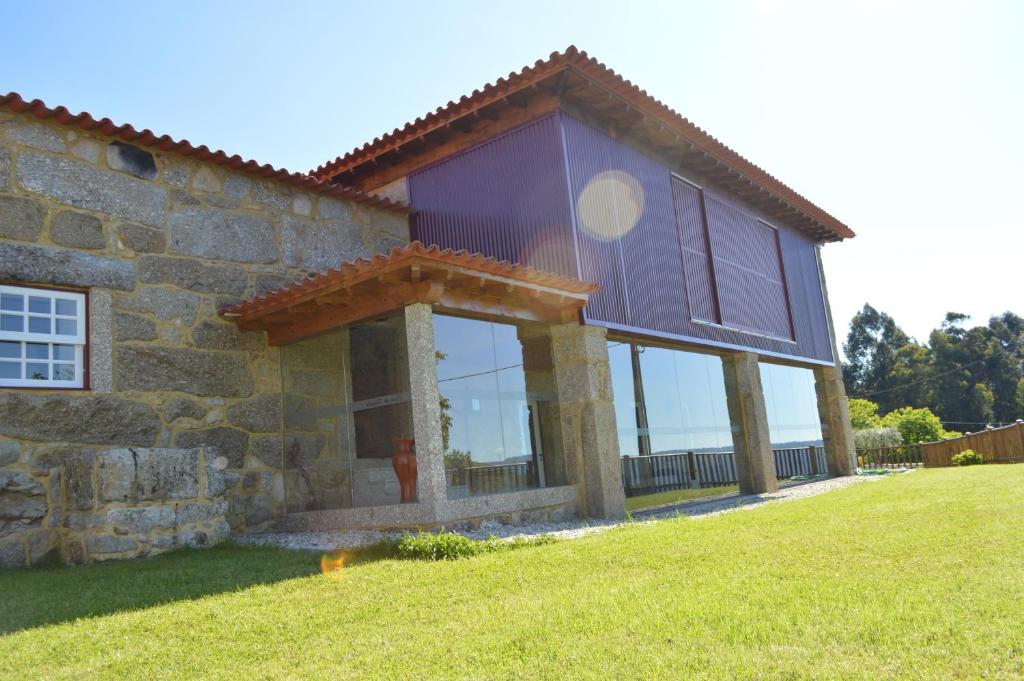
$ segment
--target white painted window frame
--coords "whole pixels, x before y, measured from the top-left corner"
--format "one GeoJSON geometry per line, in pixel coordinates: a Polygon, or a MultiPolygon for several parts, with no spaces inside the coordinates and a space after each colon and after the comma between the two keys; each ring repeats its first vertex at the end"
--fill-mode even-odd
{"type": "MultiPolygon", "coordinates": [[[[23,376],[26,366],[30,361],[27,357],[27,343],[48,344],[48,359],[30,362],[48,365],[48,379],[13,378],[0,378],[0,388],[85,388],[85,352],[87,333],[86,311],[87,303],[86,293],[27,286],[0,285],[0,294],[23,296],[23,309],[19,312],[0,310],[0,314],[21,316],[24,322],[22,332],[0,330],[0,341],[21,342],[21,356],[19,360],[23,376]],[[52,379],[54,366],[54,345],[74,345],[74,380],[56,380],[52,379]],[[50,299],[50,314],[29,312],[29,296],[50,299]],[[51,333],[29,332],[28,327],[30,317],[50,318],[51,333]],[[76,323],[76,334],[56,334],[56,323],[57,319],[74,319],[76,323]],[[57,299],[75,301],[75,315],[57,315],[56,304],[57,299]]],[[[57,363],[73,364],[69,361],[57,363]]]]}

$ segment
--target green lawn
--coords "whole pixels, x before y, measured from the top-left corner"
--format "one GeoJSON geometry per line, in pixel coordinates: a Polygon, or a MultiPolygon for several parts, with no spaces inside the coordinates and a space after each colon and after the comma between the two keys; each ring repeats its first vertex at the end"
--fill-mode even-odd
{"type": "Polygon", "coordinates": [[[384,560],[362,562],[332,576],[319,575],[319,556],[235,547],[172,555],[154,561],[0,573],[0,676],[13,679],[104,678],[175,679],[191,677],[257,679],[377,678],[886,679],[1024,679],[1024,465],[917,471],[815,497],[702,519],[685,518],[629,526],[579,539],[445,563],[384,560]]]}
{"type": "Polygon", "coordinates": [[[738,485],[728,485],[717,487],[673,490],[626,498],[626,511],[631,511],[704,497],[738,492],[738,485]]]}

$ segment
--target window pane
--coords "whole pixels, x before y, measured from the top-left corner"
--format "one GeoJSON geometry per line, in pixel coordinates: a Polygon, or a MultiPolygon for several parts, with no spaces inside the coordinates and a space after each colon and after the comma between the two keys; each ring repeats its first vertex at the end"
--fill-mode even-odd
{"type": "Polygon", "coordinates": [[[0,315],[0,331],[22,332],[24,330],[23,323],[23,317],[10,315],[0,315]]]}
{"type": "Polygon", "coordinates": [[[639,456],[639,434],[637,420],[637,414],[631,352],[631,346],[628,342],[608,341],[608,351],[620,452],[620,456],[639,456]]]}
{"type": "Polygon", "coordinates": [[[29,317],[29,328],[28,330],[30,333],[51,334],[51,319],[48,317],[29,317]]]}
{"type": "Polygon", "coordinates": [[[53,359],[63,361],[75,361],[75,346],[71,345],[65,345],[57,344],[53,346],[53,359]]]}
{"type": "Polygon", "coordinates": [[[20,295],[4,294],[0,294],[0,310],[15,311],[24,311],[24,297],[20,295]]]}
{"type": "Polygon", "coordinates": [[[76,316],[77,312],[76,300],[64,299],[56,299],[56,313],[59,315],[72,316],[76,316]]]}
{"type": "Polygon", "coordinates": [[[53,368],[53,380],[70,381],[74,380],[75,376],[75,368],[73,364],[54,363],[53,368]]]}
{"type": "Polygon", "coordinates": [[[51,298],[29,296],[29,312],[44,314],[51,314],[51,298]]]}
{"type": "Polygon", "coordinates": [[[0,341],[0,358],[8,358],[21,359],[21,342],[4,341],[0,341]]]}
{"type": "Polygon", "coordinates": [[[792,448],[823,444],[813,370],[767,363],[759,364],[766,406],[771,442],[774,449],[792,448]]]}
{"type": "Polygon", "coordinates": [[[77,331],[77,320],[57,318],[56,320],[56,335],[76,335],[77,331]]]}
{"type": "Polygon", "coordinates": [[[38,380],[49,380],[49,364],[33,363],[26,363],[26,374],[27,378],[38,380]]]}
{"type": "Polygon", "coordinates": [[[21,379],[21,364],[17,363],[0,361],[0,379],[21,379]]]}
{"type": "Polygon", "coordinates": [[[40,359],[44,360],[49,359],[49,345],[41,343],[26,343],[26,357],[29,359],[40,359]]]}
{"type": "Polygon", "coordinates": [[[438,353],[438,385],[442,401],[442,424],[449,498],[513,491],[519,489],[564,484],[565,470],[558,421],[558,409],[551,367],[550,336],[530,327],[434,315],[435,342],[438,353]]]}

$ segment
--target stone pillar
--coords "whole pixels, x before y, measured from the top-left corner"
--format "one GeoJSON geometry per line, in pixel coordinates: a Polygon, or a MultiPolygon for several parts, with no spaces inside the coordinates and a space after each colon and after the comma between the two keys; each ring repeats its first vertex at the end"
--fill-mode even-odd
{"type": "Polygon", "coordinates": [[[429,503],[440,502],[447,499],[447,489],[444,465],[441,424],[440,399],[437,380],[437,363],[433,324],[432,308],[429,304],[417,303],[404,307],[412,416],[418,474],[417,485],[417,503],[429,503]]]}
{"type": "Polygon", "coordinates": [[[841,371],[837,366],[818,366],[814,370],[816,393],[829,474],[843,476],[854,474],[856,456],[853,431],[848,410],[848,403],[841,371]]]}
{"type": "Polygon", "coordinates": [[[816,258],[826,312],[833,356],[837,366],[822,366],[815,369],[816,392],[829,473],[833,475],[853,475],[856,468],[856,450],[839,359],[838,345],[821,254],[821,245],[816,250],[816,258]]]}
{"type": "Polygon", "coordinates": [[[605,328],[574,323],[551,326],[553,362],[562,422],[562,441],[565,448],[570,480],[578,485],[580,492],[580,513],[590,517],[621,518],[625,516],[625,498],[622,486],[620,460],[605,328]]]}
{"type": "Polygon", "coordinates": [[[756,494],[778,491],[778,485],[768,426],[766,407],[758,363],[758,355],[750,352],[731,352],[723,356],[723,369],[729,415],[732,428],[736,466],[740,492],[744,494],[756,494]]]}

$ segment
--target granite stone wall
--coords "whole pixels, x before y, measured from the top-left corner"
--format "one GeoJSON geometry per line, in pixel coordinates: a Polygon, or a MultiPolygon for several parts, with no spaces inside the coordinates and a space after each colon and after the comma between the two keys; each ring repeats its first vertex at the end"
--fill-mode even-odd
{"type": "Polygon", "coordinates": [[[53,558],[69,563],[79,563],[154,555],[178,547],[198,548],[215,545],[231,533],[226,521],[225,474],[226,461],[214,448],[178,449],[123,448],[88,453],[47,470],[24,471],[8,468],[0,469],[0,567],[29,567],[53,558]]]}
{"type": "Polygon", "coordinates": [[[242,332],[216,315],[219,307],[281,287],[309,273],[409,241],[406,216],[294,188],[193,159],[157,152],[33,118],[30,114],[0,113],[0,283],[69,287],[89,292],[89,387],[85,390],[25,390],[0,388],[0,476],[22,501],[18,522],[43,520],[63,529],[69,518],[37,517],[40,500],[52,492],[52,476],[113,448],[188,449],[216,446],[224,458],[225,516],[233,532],[261,528],[285,510],[280,432],[281,388],[280,351],[267,346],[263,334],[242,332]]]}

